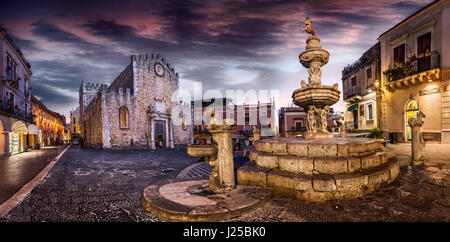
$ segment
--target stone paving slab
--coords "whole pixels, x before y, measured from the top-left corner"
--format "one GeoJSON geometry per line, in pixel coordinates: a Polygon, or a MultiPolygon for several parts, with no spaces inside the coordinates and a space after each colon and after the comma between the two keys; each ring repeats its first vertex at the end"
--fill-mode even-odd
{"type": "MultiPolygon", "coordinates": [[[[0,219],[0,222],[56,221],[92,222],[96,221],[133,222],[162,221],[142,208],[142,191],[151,183],[161,179],[173,178],[183,169],[196,163],[197,159],[188,156],[185,150],[170,149],[170,150],[116,152],[91,150],[80,150],[76,146],[70,148],[53,169],[43,183],[36,187],[27,198],[4,218],[0,219]],[[76,176],[74,171],[80,171],[76,176]]],[[[450,181],[447,151],[439,145],[432,149],[427,143],[425,156],[431,157],[423,166],[403,166],[396,181],[384,187],[378,192],[372,193],[360,198],[322,202],[312,202],[298,201],[281,197],[275,197],[258,208],[228,221],[256,221],[267,222],[288,221],[330,222],[341,221],[439,221],[450,222],[450,181]],[[428,149],[434,154],[429,154],[428,149]]]]}
{"type": "Polygon", "coordinates": [[[0,205],[7,200],[17,192],[26,184],[30,181],[44,168],[58,156],[58,154],[67,146],[50,146],[48,147],[44,147],[38,150],[34,150],[29,152],[25,152],[7,157],[0,158],[0,205]]]}
{"type": "Polygon", "coordinates": [[[224,221],[240,215],[261,205],[270,199],[272,193],[270,189],[254,187],[239,186],[235,189],[231,191],[223,193],[215,193],[208,190],[209,181],[201,178],[179,178],[174,180],[174,179],[161,180],[151,185],[144,190],[142,203],[146,210],[158,217],[168,221],[188,221],[192,222],[207,221],[224,221]]]}
{"type": "Polygon", "coordinates": [[[259,208],[241,216],[228,221],[269,222],[288,222],[295,221],[318,222],[376,222],[380,221],[389,222],[450,222],[450,177],[447,168],[428,169],[426,165],[416,166],[402,167],[398,178],[392,183],[381,188],[380,190],[359,198],[318,202],[297,201],[284,197],[275,197],[259,208]]]}
{"type": "Polygon", "coordinates": [[[81,149],[77,146],[73,146],[68,149],[41,184],[34,188],[27,198],[4,217],[0,218],[0,222],[16,222],[55,221],[78,222],[139,222],[162,221],[145,211],[141,204],[142,198],[142,191],[150,184],[158,180],[173,178],[184,168],[196,162],[196,158],[188,156],[185,148],[142,151],[118,151],[81,149]]]}
{"type": "Polygon", "coordinates": [[[204,162],[197,162],[199,163],[195,163],[181,171],[177,176],[177,178],[193,178],[197,177],[202,178],[208,178],[211,172],[212,168],[211,166],[204,162]]]}

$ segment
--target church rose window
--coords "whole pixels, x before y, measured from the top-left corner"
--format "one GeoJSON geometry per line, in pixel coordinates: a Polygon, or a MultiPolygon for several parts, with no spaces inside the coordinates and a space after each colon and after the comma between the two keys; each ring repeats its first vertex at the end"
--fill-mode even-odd
{"type": "Polygon", "coordinates": [[[120,108],[120,128],[127,128],[128,126],[128,112],[126,108],[127,107],[124,107],[120,108]]]}

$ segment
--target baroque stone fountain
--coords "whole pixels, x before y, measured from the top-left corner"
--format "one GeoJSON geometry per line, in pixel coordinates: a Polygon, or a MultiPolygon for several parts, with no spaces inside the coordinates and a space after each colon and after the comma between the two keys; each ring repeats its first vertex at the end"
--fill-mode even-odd
{"type": "Polygon", "coordinates": [[[384,149],[380,140],[364,138],[334,138],[332,133],[327,130],[327,116],[330,106],[336,103],[340,97],[337,83],[332,86],[321,85],[321,67],[329,62],[329,52],[323,49],[315,30],[311,28],[310,18],[306,18],[304,31],[310,34],[306,41],[306,49],[299,56],[300,62],[309,72],[308,84],[302,79],[300,88],[293,91],[292,97],[295,104],[303,108],[307,114],[307,131],[303,137],[297,138],[276,138],[259,140],[254,142],[254,146],[245,150],[244,154],[251,160],[238,169],[238,185],[256,186],[273,188],[275,194],[286,195],[298,199],[313,201],[359,197],[395,180],[399,172],[399,162],[384,149]]]}

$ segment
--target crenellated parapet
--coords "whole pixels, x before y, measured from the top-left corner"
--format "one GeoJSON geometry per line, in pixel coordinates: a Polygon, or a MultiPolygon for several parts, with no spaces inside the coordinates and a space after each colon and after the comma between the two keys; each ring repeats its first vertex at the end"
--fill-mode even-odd
{"type": "Polygon", "coordinates": [[[135,97],[133,96],[131,91],[130,88],[122,89],[124,88],[119,88],[117,91],[113,90],[102,90],[101,94],[103,99],[105,99],[107,103],[112,104],[111,107],[115,107],[114,106],[118,108],[124,105],[129,105],[135,101],[135,97]]]}
{"type": "Polygon", "coordinates": [[[131,61],[135,63],[137,63],[136,64],[138,68],[143,66],[145,65],[154,68],[154,67],[156,63],[160,63],[161,65],[170,75],[175,77],[178,83],[178,79],[179,75],[171,65],[167,61],[166,59],[162,57],[159,53],[150,53],[152,54],[138,55],[132,55],[131,57],[131,61]]]}
{"type": "Polygon", "coordinates": [[[85,92],[97,92],[101,90],[103,88],[107,88],[108,86],[107,84],[93,83],[89,82],[85,82],[83,81],[81,86],[81,90],[85,92]]]}

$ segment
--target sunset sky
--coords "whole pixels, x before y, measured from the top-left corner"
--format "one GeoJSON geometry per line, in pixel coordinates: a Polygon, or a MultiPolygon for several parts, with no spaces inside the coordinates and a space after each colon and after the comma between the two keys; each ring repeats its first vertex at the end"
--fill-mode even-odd
{"type": "MultiPolygon", "coordinates": [[[[376,43],[379,35],[432,0],[357,0],[259,1],[189,1],[139,1],[135,0],[119,1],[50,1],[41,0],[37,1],[6,1],[1,4],[0,24],[4,26],[32,65],[32,93],[51,109],[68,117],[69,110],[78,106],[78,91],[82,80],[110,84],[129,62],[131,54],[160,53],[180,75],[180,87],[189,89],[194,82],[203,82],[203,91],[213,88],[224,90],[272,89],[279,90],[280,96],[278,107],[288,105],[291,99],[292,91],[300,87],[300,80],[307,79],[307,70],[299,64],[298,55],[304,50],[307,34],[302,32],[305,16],[310,16],[312,25],[321,39],[323,48],[330,52],[330,61],[322,70],[322,82],[330,85],[337,82],[342,88],[341,71],[345,66],[357,60],[363,52],[376,43]]],[[[343,111],[343,104],[341,100],[334,108],[343,111]]]]}

